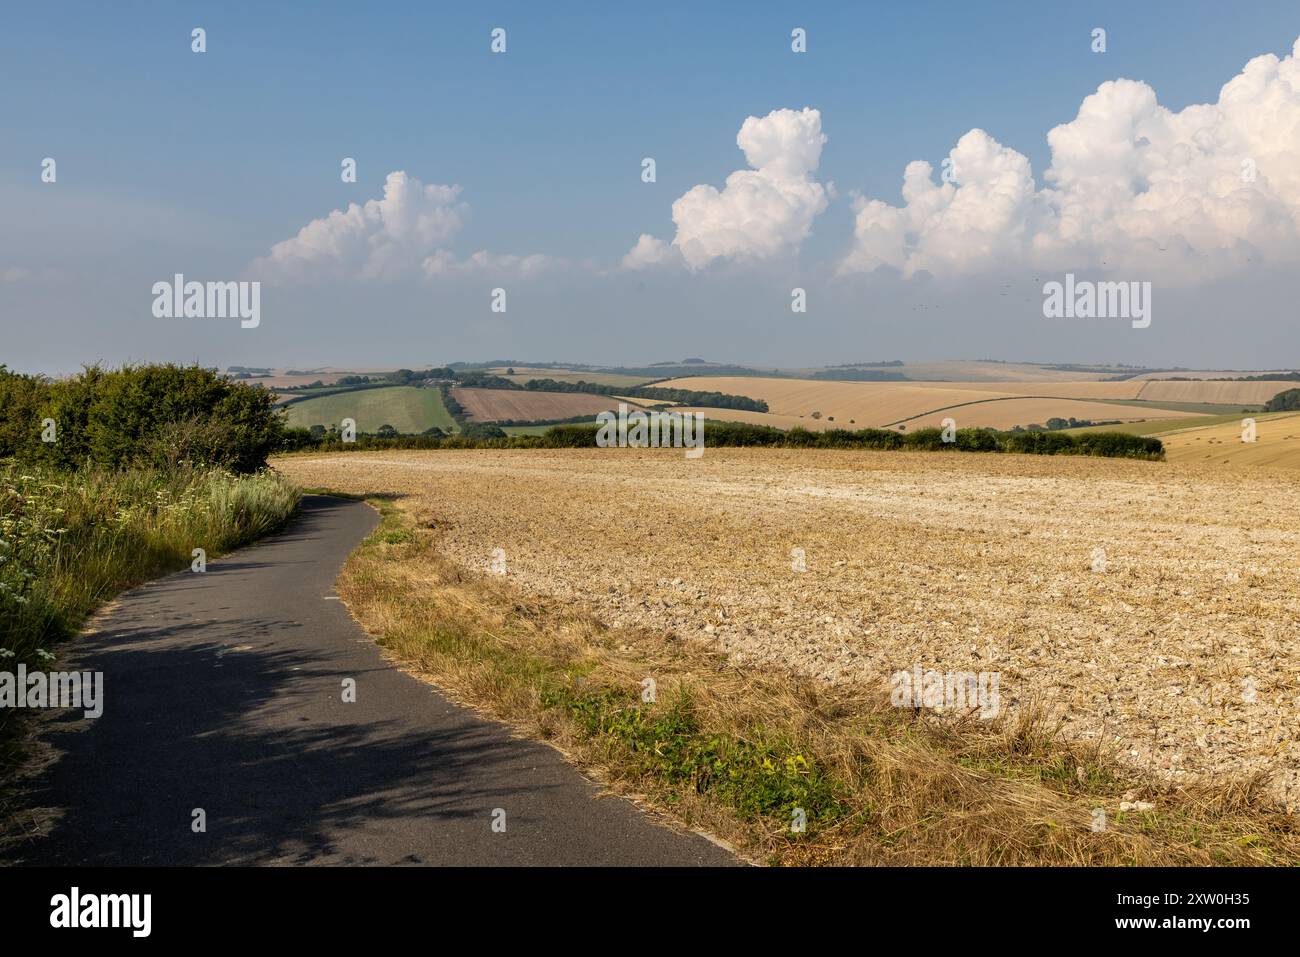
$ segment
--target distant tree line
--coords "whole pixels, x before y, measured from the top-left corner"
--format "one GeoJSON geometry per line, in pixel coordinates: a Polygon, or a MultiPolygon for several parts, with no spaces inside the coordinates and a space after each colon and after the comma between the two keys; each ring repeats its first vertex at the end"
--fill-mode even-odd
{"type": "Polygon", "coordinates": [[[1015,433],[1026,432],[1057,431],[1067,429],[1090,427],[1096,427],[1121,424],[1121,420],[1096,420],[1078,419],[1074,417],[1065,418],[1059,417],[1053,417],[1046,420],[1046,424],[1032,423],[1026,426],[1015,426],[1010,431],[1015,433]]]}
{"type": "Polygon", "coordinates": [[[609,396],[614,392],[621,396],[668,402],[679,405],[732,409],[760,412],[768,412],[768,405],[764,400],[730,394],[653,386],[641,386],[615,387],[582,381],[574,382],[562,382],[552,379],[532,379],[525,384],[524,389],[535,391],[574,393],[586,393],[609,396]]]}
{"type": "Polygon", "coordinates": [[[830,369],[825,369],[812,373],[811,378],[817,380],[844,381],[864,381],[868,382],[883,381],[913,381],[907,376],[898,372],[869,368],[851,368],[838,367],[830,369]]]}
{"type": "Polygon", "coordinates": [[[1278,373],[1244,376],[1214,377],[1213,378],[1199,377],[1172,376],[1160,381],[1201,381],[1232,382],[1267,381],[1300,381],[1300,372],[1291,371],[1278,373]]]}
{"type": "MultiPolygon", "coordinates": [[[[810,431],[798,428],[787,431],[751,424],[706,422],[704,432],[705,447],[734,447],[738,446],[806,448],[937,451],[1077,455],[1147,459],[1163,459],[1164,449],[1160,439],[1119,432],[1098,432],[1075,434],[1060,432],[1001,432],[990,429],[956,429],[951,442],[944,441],[944,429],[930,428],[906,434],[884,429],[810,431]]],[[[390,438],[359,436],[356,442],[343,443],[334,435],[301,447],[321,451],[343,451],[384,449],[531,448],[595,448],[598,428],[594,423],[555,425],[541,435],[463,434],[445,437],[409,436],[390,438]]]]}

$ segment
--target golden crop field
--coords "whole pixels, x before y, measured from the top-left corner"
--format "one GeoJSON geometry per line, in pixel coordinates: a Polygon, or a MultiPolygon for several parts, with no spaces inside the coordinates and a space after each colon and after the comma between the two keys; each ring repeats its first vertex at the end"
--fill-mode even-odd
{"type": "Polygon", "coordinates": [[[940,427],[944,419],[951,418],[960,427],[1008,429],[1018,425],[1043,424],[1051,417],[1096,421],[1135,421],[1155,418],[1175,420],[1196,415],[1192,413],[1073,399],[1014,397],[948,408],[906,420],[906,429],[912,431],[926,427],[940,427]]]}
{"type": "Polygon", "coordinates": [[[1192,371],[1185,370],[1143,373],[1134,377],[1143,380],[1164,380],[1185,378],[1189,376],[1195,376],[1201,379],[1234,379],[1274,373],[1289,373],[1297,370],[1288,369],[1274,370],[1199,370],[1192,371]]]}
{"type": "Polygon", "coordinates": [[[959,383],[953,382],[918,382],[905,384],[926,387],[1011,394],[1028,396],[1094,399],[1136,399],[1141,394],[1146,383],[1135,380],[1125,380],[1116,382],[1100,381],[1016,381],[959,383]]]}
{"type": "Polygon", "coordinates": [[[1113,373],[1052,369],[1034,363],[997,362],[973,360],[943,360],[927,362],[907,362],[903,366],[891,367],[891,371],[896,371],[914,380],[957,380],[971,382],[996,383],[1012,380],[1019,382],[1059,382],[1088,380],[1106,378],[1113,373]]]}
{"type": "Polygon", "coordinates": [[[812,431],[820,431],[837,428],[855,429],[866,428],[866,425],[838,419],[814,419],[809,416],[780,415],[743,410],[706,407],[677,407],[673,410],[685,413],[698,413],[709,419],[727,422],[738,422],[771,427],[786,430],[794,428],[802,428],[812,431]]]}
{"type": "Polygon", "coordinates": [[[915,415],[984,397],[1006,396],[1006,393],[981,392],[973,394],[970,390],[885,382],[832,382],[813,380],[747,377],[691,377],[664,382],[664,387],[709,391],[748,396],[767,401],[770,414],[808,417],[819,411],[823,419],[831,415],[841,424],[853,419],[858,427],[878,427],[915,415]]]}
{"type": "Polygon", "coordinates": [[[1157,402],[1188,402],[1251,405],[1263,404],[1278,393],[1290,389],[1300,387],[1300,382],[1276,381],[1147,381],[1138,397],[1157,402]]]}
{"type": "Polygon", "coordinates": [[[675,450],[479,450],[287,456],[274,464],[299,484],[356,493],[397,492],[396,506],[441,532],[439,549],[465,569],[485,573],[497,555],[507,562],[506,585],[533,600],[594,615],[611,625],[650,629],[724,651],[736,665],[854,687],[865,703],[890,695],[890,674],[915,668],[999,673],[1002,704],[1010,713],[1045,705],[1060,719],[1065,738],[1112,748],[1125,764],[1174,783],[1263,772],[1271,792],[1294,808],[1300,796],[1300,660],[1293,654],[1295,621],[1300,620],[1300,568],[1293,559],[1300,517],[1300,478],[1161,462],[999,455],[722,448],[690,461],[675,450]]]}
{"type": "Polygon", "coordinates": [[[1204,463],[1210,465],[1251,468],[1266,466],[1300,470],[1300,413],[1279,413],[1254,416],[1256,424],[1255,442],[1242,441],[1243,429],[1241,420],[1202,428],[1164,433],[1160,437],[1165,444],[1167,459],[1172,462],[1204,463]]]}
{"type": "MultiPolygon", "coordinates": [[[[1180,412],[1075,400],[1010,397],[988,400],[973,396],[964,403],[903,420],[890,428],[908,431],[931,427],[942,427],[944,419],[950,418],[961,428],[993,428],[1002,430],[1030,424],[1044,424],[1049,418],[1056,417],[1095,421],[1144,421],[1154,417],[1171,424],[1183,418],[1195,417],[1194,413],[1180,412]]],[[[813,431],[840,428],[852,430],[880,426],[858,420],[847,419],[839,415],[815,419],[811,417],[703,407],[694,407],[682,410],[702,413],[706,418],[769,426],[785,430],[798,427],[813,431]]]]}
{"type": "MultiPolygon", "coordinates": [[[[663,383],[670,387],[743,395],[767,401],[770,415],[811,428],[841,427],[848,428],[885,427],[904,422],[909,429],[937,424],[950,415],[961,426],[1004,428],[1043,422],[1050,417],[1125,421],[1155,418],[1176,418],[1185,413],[1157,408],[1113,405],[1084,399],[1133,399],[1145,384],[1132,382],[1070,382],[1058,383],[850,382],[752,377],[687,377],[663,383]],[[812,413],[820,412],[820,424],[833,418],[835,423],[813,425],[812,413]]],[[[723,410],[715,410],[714,418],[724,418],[723,410]]]]}

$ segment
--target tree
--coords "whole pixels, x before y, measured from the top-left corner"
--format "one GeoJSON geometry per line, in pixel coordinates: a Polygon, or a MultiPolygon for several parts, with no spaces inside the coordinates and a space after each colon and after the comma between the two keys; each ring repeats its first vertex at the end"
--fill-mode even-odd
{"type": "Polygon", "coordinates": [[[500,427],[491,423],[471,423],[464,426],[461,431],[462,438],[483,439],[506,438],[508,434],[500,427]]]}
{"type": "Polygon", "coordinates": [[[285,415],[273,405],[274,395],[267,389],[236,382],[206,368],[171,365],[125,366],[109,371],[91,365],[77,375],[54,382],[0,372],[0,455],[13,455],[67,468],[90,464],[110,468],[138,466],[216,466],[243,473],[264,467],[267,455],[283,446],[285,415]],[[40,442],[40,423],[47,418],[55,421],[57,441],[40,442]]]}

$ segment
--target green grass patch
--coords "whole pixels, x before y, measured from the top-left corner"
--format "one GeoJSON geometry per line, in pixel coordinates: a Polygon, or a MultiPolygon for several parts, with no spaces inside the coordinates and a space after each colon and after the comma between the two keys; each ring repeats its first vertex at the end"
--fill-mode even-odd
{"type": "Polygon", "coordinates": [[[634,691],[612,688],[580,694],[563,687],[543,690],[541,697],[542,706],[564,708],[590,738],[601,740],[607,748],[622,750],[639,775],[648,775],[675,789],[687,788],[718,801],[748,821],[764,815],[789,823],[797,809],[803,811],[810,834],[820,824],[837,820],[848,813],[829,776],[810,759],[786,741],[768,740],[762,728],[755,727],[745,739],[701,727],[690,693],[681,688],[665,706],[645,706],[634,691]]]}
{"type": "Polygon", "coordinates": [[[353,418],[360,432],[374,432],[387,423],[404,434],[418,434],[435,426],[449,432],[457,431],[456,424],[445,407],[439,390],[406,386],[387,387],[355,390],[312,398],[286,406],[289,425],[295,427],[338,426],[344,418],[353,418]]]}

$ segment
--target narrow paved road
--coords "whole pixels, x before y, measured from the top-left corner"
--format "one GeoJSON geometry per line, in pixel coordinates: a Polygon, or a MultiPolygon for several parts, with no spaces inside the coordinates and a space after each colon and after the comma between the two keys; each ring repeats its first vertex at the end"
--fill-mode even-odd
{"type": "Polygon", "coordinates": [[[206,574],[180,573],[134,590],[87,636],[72,645],[68,667],[104,672],[104,713],[97,720],[81,720],[81,712],[51,720],[46,739],[63,754],[39,779],[31,804],[61,812],[20,855],[29,864],[721,865],[738,863],[734,857],[702,837],[668,830],[624,800],[604,796],[551,748],[512,737],[504,727],[476,716],[390,665],[333,594],[333,583],[346,556],[377,522],[370,507],[341,499],[309,496],[302,515],[286,533],[208,565],[206,574]],[[345,678],[356,679],[357,702],[342,701],[345,678]],[[206,832],[194,832],[195,809],[206,815],[206,832]],[[492,829],[495,810],[504,810],[505,832],[492,829]]]}

